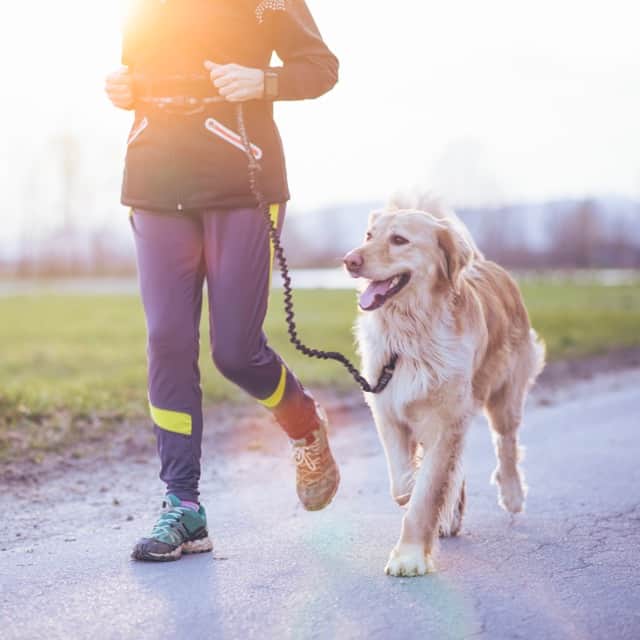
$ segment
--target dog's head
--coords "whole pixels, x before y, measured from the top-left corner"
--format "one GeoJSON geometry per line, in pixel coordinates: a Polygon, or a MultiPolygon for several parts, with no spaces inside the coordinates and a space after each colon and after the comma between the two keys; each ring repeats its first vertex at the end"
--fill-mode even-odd
{"type": "Polygon", "coordinates": [[[370,217],[364,244],[348,253],[344,259],[345,267],[353,277],[364,279],[365,285],[361,293],[359,302],[362,309],[368,311],[379,308],[392,298],[397,305],[411,305],[412,293],[423,296],[458,290],[460,274],[473,257],[473,250],[453,225],[426,212],[415,210],[373,212],[370,217]]]}

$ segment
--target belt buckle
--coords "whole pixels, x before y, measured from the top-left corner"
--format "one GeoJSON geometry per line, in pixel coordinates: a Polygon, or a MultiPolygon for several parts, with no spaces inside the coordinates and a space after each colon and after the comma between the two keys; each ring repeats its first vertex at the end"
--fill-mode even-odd
{"type": "Polygon", "coordinates": [[[204,101],[196,97],[180,95],[182,96],[172,96],[167,105],[168,110],[181,115],[190,115],[200,113],[204,110],[204,101]]]}

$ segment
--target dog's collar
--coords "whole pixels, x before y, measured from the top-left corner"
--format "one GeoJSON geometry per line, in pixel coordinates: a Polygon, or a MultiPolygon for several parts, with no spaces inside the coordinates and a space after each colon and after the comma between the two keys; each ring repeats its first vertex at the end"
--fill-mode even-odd
{"type": "Polygon", "coordinates": [[[396,367],[399,356],[395,353],[393,353],[388,363],[383,367],[377,383],[374,388],[369,391],[375,394],[382,392],[390,382],[396,367]]]}

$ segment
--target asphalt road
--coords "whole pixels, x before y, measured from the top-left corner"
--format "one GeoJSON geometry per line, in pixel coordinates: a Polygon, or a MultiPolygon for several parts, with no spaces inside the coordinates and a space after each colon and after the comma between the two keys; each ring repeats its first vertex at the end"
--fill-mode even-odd
{"type": "Polygon", "coordinates": [[[134,563],[127,558],[133,541],[151,527],[162,492],[149,453],[52,476],[35,485],[11,484],[0,495],[0,636],[4,638],[90,639],[309,638],[503,638],[638,639],[640,635],[640,371],[596,378],[552,394],[538,393],[529,405],[521,437],[528,450],[524,464],[530,489],[526,513],[513,520],[497,506],[495,488],[488,482],[495,460],[483,417],[471,429],[466,450],[468,509],[461,537],[443,541],[437,559],[438,573],[426,577],[398,579],[383,575],[386,556],[396,540],[402,511],[389,498],[384,460],[368,413],[362,409],[335,415],[334,448],[344,481],[333,505],[322,512],[309,514],[296,505],[292,468],[286,457],[286,441],[271,427],[242,424],[219,433],[212,426],[207,440],[203,492],[215,545],[215,554],[186,557],[175,563],[156,565],[134,563]]]}

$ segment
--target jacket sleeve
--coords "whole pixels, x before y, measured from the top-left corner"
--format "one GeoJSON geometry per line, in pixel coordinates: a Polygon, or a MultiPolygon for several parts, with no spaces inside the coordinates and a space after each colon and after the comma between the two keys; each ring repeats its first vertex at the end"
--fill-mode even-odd
{"type": "Polygon", "coordinates": [[[121,36],[121,63],[132,68],[141,37],[141,34],[148,36],[149,27],[147,25],[151,23],[152,14],[149,13],[149,3],[142,0],[127,0],[127,8],[122,25],[121,36]]]}
{"type": "Polygon", "coordinates": [[[338,81],[338,60],[325,44],[314,20],[304,0],[286,0],[286,11],[272,11],[270,17],[273,21],[274,49],[283,63],[283,67],[272,67],[268,70],[278,74],[278,87],[277,100],[298,100],[318,97],[329,91],[338,81]]]}
{"type": "Polygon", "coordinates": [[[121,38],[121,64],[131,67],[133,63],[134,55],[134,36],[136,27],[139,27],[139,3],[131,2],[122,25],[121,38]]]}

